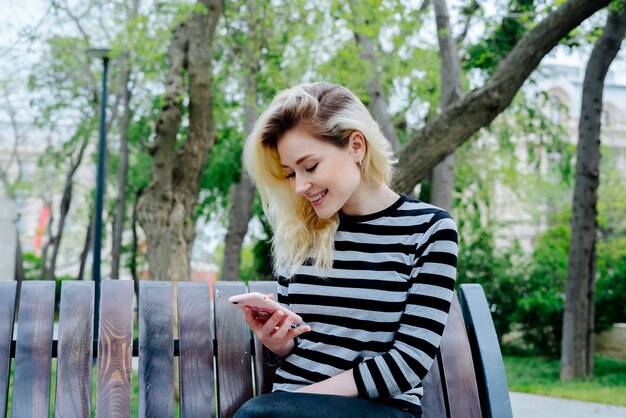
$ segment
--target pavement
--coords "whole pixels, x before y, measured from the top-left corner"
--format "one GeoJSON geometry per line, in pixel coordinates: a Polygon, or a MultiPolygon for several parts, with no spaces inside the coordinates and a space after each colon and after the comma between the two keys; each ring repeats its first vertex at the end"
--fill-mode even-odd
{"type": "Polygon", "coordinates": [[[510,396],[513,414],[513,418],[626,418],[626,407],[621,407],[596,403],[530,394],[514,392],[510,392],[510,396]]]}

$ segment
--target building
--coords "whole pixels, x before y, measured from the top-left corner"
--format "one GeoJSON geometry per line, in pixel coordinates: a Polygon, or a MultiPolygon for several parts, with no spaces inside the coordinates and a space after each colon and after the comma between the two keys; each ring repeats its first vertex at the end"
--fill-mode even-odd
{"type": "MultiPolygon", "coordinates": [[[[543,92],[547,95],[545,113],[550,120],[564,127],[569,142],[574,146],[578,141],[578,126],[580,118],[582,91],[586,62],[578,57],[558,54],[547,56],[533,77],[535,83],[527,83],[525,90],[530,93],[543,92]]],[[[532,252],[535,238],[547,228],[547,215],[551,209],[552,202],[520,202],[513,191],[497,184],[495,200],[496,212],[495,218],[505,226],[499,229],[496,235],[496,244],[499,248],[510,245],[513,239],[517,239],[526,253],[532,252]]],[[[603,98],[602,130],[601,137],[602,144],[610,149],[612,161],[626,180],[626,70],[614,65],[606,76],[603,98]]],[[[534,175],[549,176],[548,166],[559,155],[546,155],[545,161],[534,175]]],[[[534,170],[527,162],[527,150],[519,148],[517,152],[519,157],[521,170],[534,170]]],[[[571,205],[571,194],[561,197],[569,201],[559,203],[571,205]]]]}

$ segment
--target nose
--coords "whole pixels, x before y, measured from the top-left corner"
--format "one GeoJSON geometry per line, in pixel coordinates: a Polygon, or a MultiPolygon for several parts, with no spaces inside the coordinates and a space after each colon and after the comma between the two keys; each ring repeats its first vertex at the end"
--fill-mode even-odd
{"type": "Polygon", "coordinates": [[[296,176],[295,181],[294,189],[296,194],[303,194],[307,192],[311,187],[311,183],[309,181],[302,179],[298,179],[298,176],[296,176]]]}

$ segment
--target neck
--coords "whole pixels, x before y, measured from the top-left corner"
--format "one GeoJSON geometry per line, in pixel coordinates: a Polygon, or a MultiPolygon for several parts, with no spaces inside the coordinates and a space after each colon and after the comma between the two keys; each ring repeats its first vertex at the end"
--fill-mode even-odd
{"type": "Polygon", "coordinates": [[[400,196],[389,188],[386,184],[376,185],[363,185],[360,189],[355,192],[342,208],[342,212],[347,215],[356,216],[362,216],[382,211],[392,205],[400,196]]]}

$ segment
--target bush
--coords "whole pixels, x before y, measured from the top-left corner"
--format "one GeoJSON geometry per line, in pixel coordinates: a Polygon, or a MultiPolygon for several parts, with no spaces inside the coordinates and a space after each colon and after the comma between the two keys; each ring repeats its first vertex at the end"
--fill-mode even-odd
{"type": "MultiPolygon", "coordinates": [[[[555,358],[560,355],[564,304],[564,292],[568,277],[568,264],[570,236],[569,226],[559,225],[549,229],[539,237],[525,278],[519,285],[521,297],[518,298],[513,319],[523,332],[523,340],[539,353],[555,358]]],[[[597,245],[597,277],[595,295],[595,329],[596,333],[609,329],[615,322],[626,322],[626,255],[623,250],[626,246],[626,238],[600,240],[597,245]]]]}
{"type": "Polygon", "coordinates": [[[538,238],[525,279],[520,284],[520,292],[517,301],[513,318],[523,333],[523,341],[540,353],[555,358],[560,355],[564,301],[564,291],[567,280],[568,258],[570,231],[568,227],[561,225],[549,229],[538,238]]]}
{"type": "Polygon", "coordinates": [[[459,250],[459,260],[458,283],[478,283],[483,287],[486,297],[490,304],[490,308],[497,334],[501,338],[510,331],[513,313],[516,305],[515,299],[519,293],[520,273],[515,266],[521,265],[517,259],[522,250],[516,245],[511,249],[503,252],[495,249],[493,236],[489,231],[484,230],[477,234],[475,240],[470,242],[468,238],[461,235],[460,239],[462,240],[459,250]]]}
{"type": "Polygon", "coordinates": [[[599,278],[596,283],[595,300],[595,322],[596,332],[601,332],[610,328],[614,323],[621,322],[626,322],[626,254],[623,252],[626,247],[626,238],[621,238],[600,242],[597,249],[598,257],[598,270],[599,278]]]}

